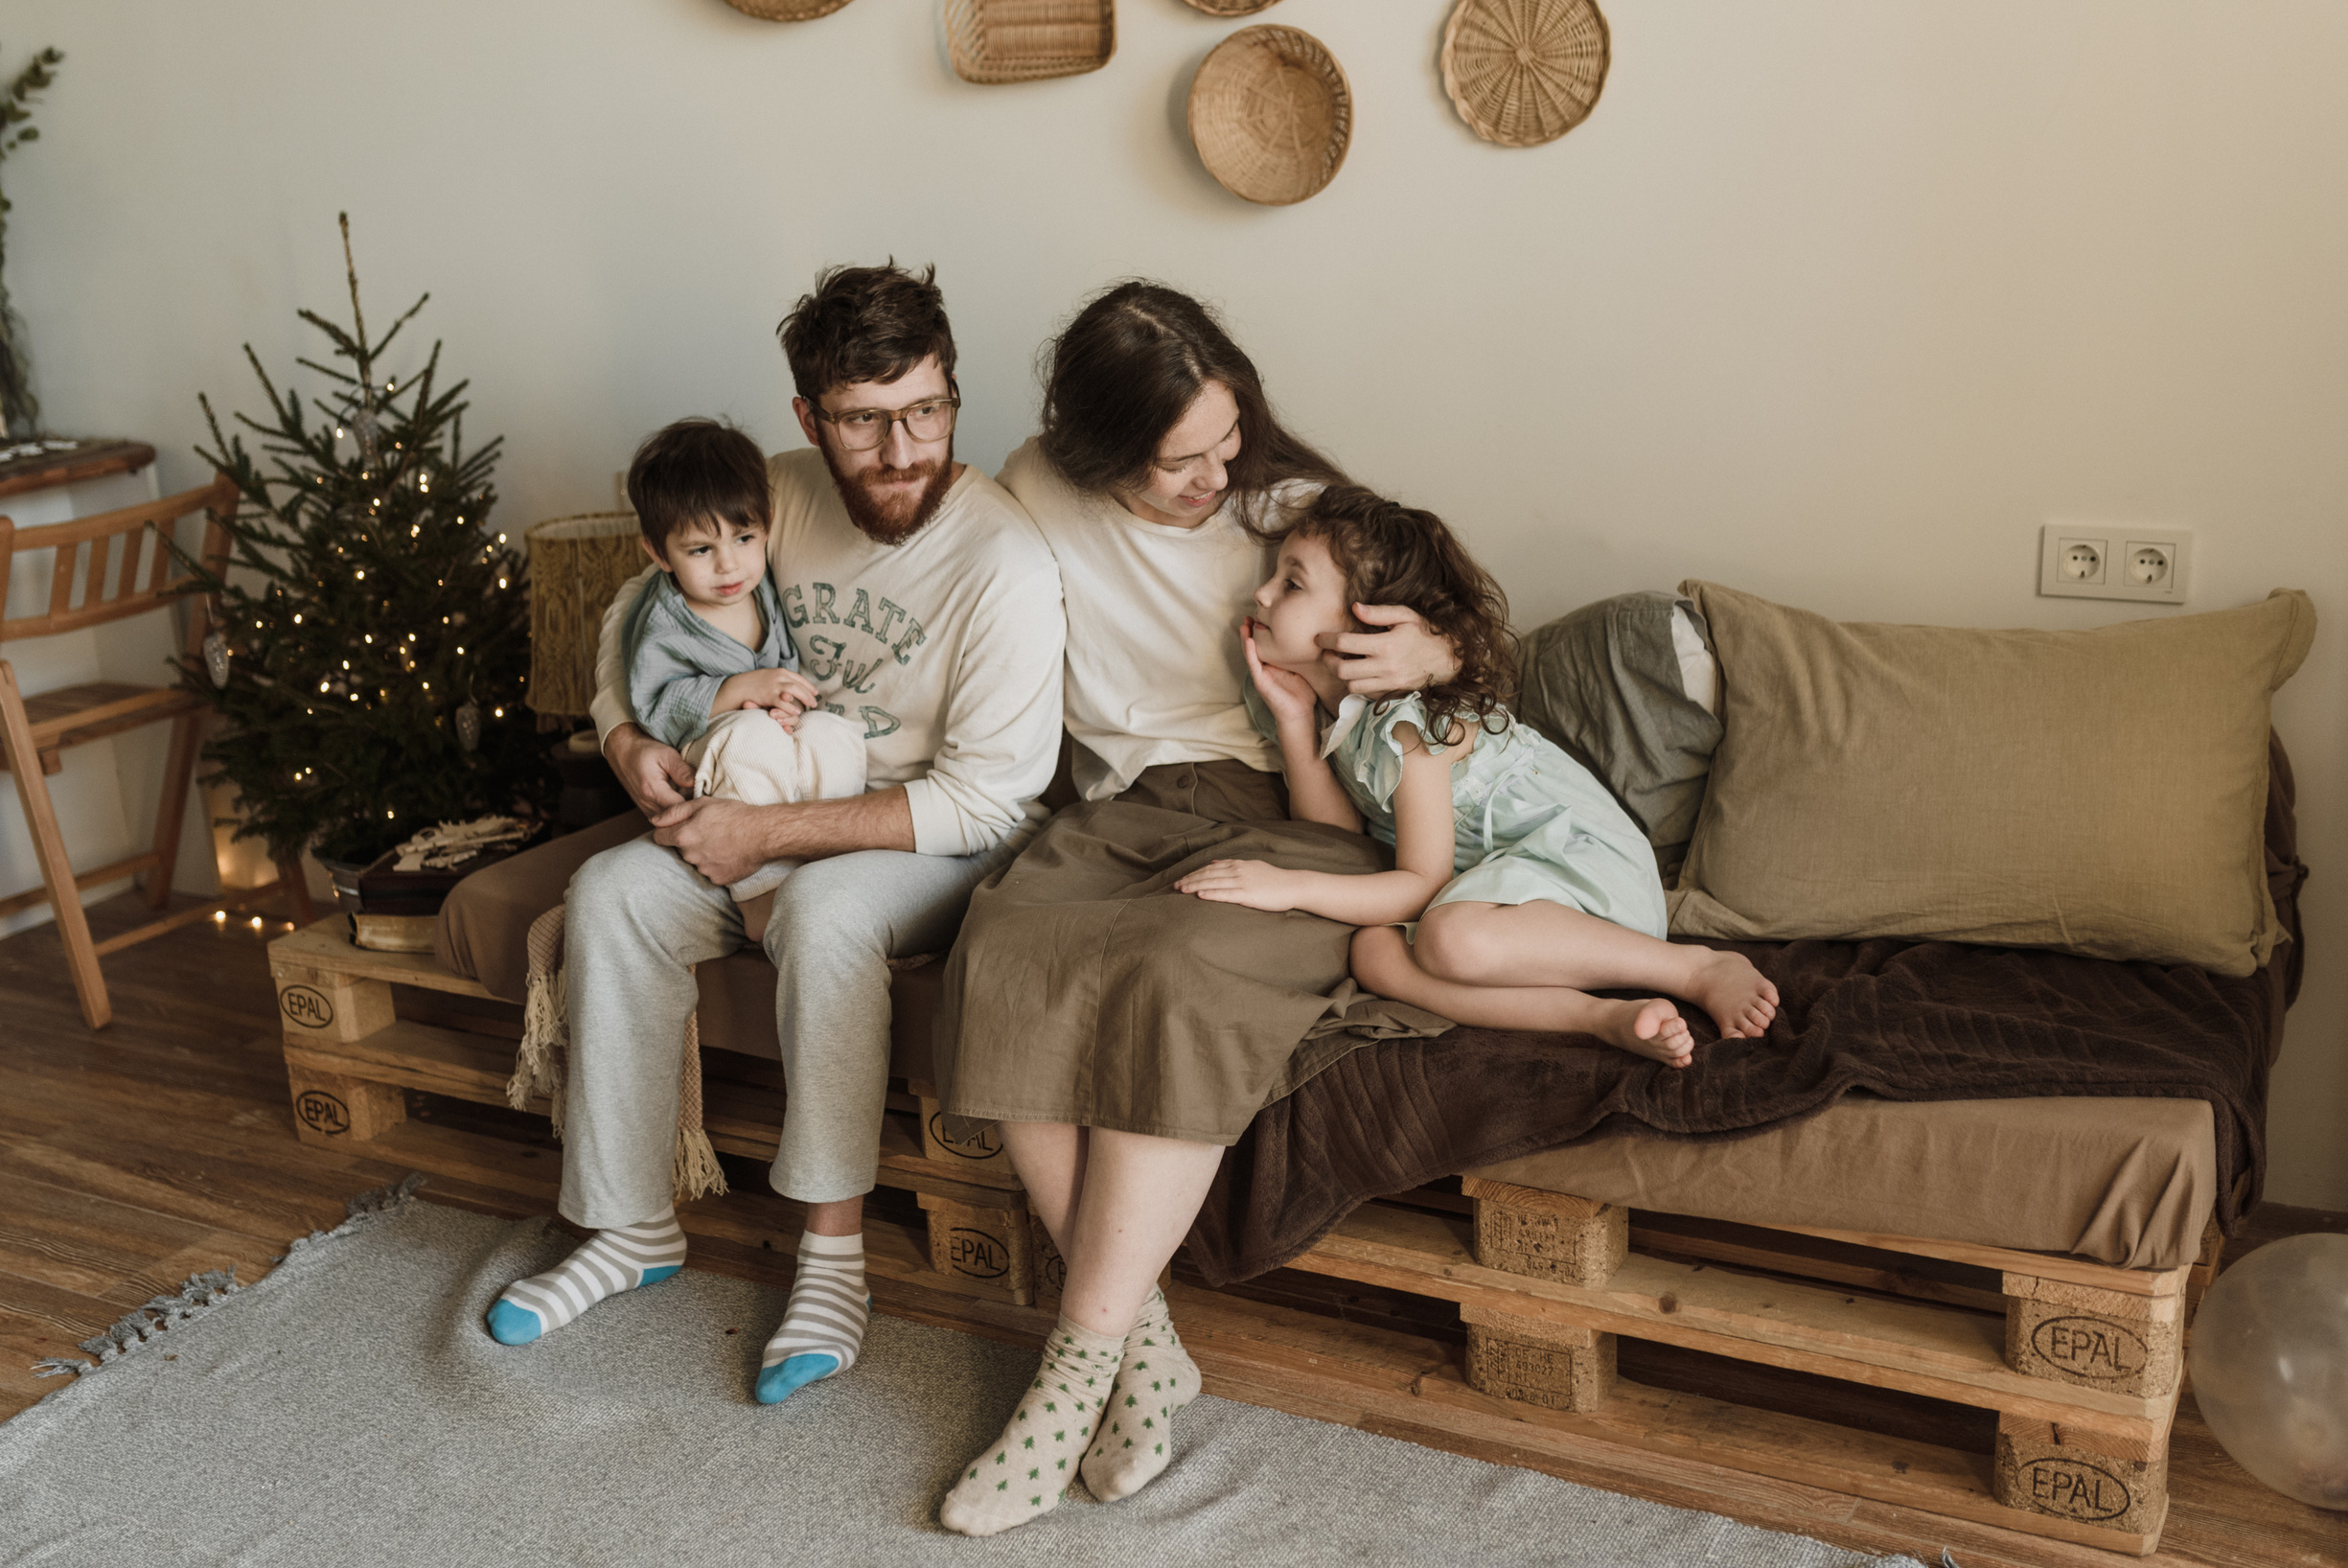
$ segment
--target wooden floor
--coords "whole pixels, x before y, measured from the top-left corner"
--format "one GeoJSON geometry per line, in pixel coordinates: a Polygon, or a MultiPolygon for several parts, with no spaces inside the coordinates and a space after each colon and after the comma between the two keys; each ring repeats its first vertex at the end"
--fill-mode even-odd
{"type": "MultiPolygon", "coordinates": [[[[264,943],[287,928],[273,917],[265,929],[203,923],[105,960],[117,1021],[95,1035],[81,1026],[52,927],[0,939],[0,1418],[12,1415],[60,1385],[30,1375],[33,1360],[80,1353],[74,1344],[195,1273],[233,1265],[245,1283],[265,1274],[289,1238],[338,1222],[348,1197],[423,1169],[431,1200],[504,1216],[551,1211],[561,1158],[541,1120],[417,1095],[409,1121],[359,1154],[311,1149],[294,1139],[264,943]]],[[[2172,1511],[2160,1555],[2130,1560],[1773,1481],[1722,1478],[1707,1464],[1564,1447],[1551,1432],[1538,1451],[1466,1434],[1442,1415],[1464,1399],[1500,1409],[1459,1380],[1461,1326],[1443,1304],[1285,1271],[1254,1282],[1239,1299],[1177,1284],[1176,1310],[1216,1393],[1596,1485],[1937,1564],[1945,1547],[1960,1568],[2096,1563],[2264,1565],[2348,1564],[2348,1517],[2304,1507],[2261,1487],[2219,1450],[2187,1395],[2172,1441],[2172,1511]]],[[[1643,1383],[1950,1443],[1967,1412],[1819,1380],[1742,1387],[1737,1367],[1623,1342],[1623,1371],[1643,1383]]],[[[909,1196],[881,1191],[873,1208],[875,1295],[885,1312],[1030,1343],[1043,1326],[1035,1313],[931,1288],[909,1196]]],[[[733,1196],[687,1208],[694,1267],[785,1285],[797,1211],[737,1162],[733,1196]]],[[[2348,1233],[2348,1215],[2266,1205],[2227,1251],[2231,1259],[2276,1236],[2315,1230],[2348,1233]]],[[[129,896],[91,910],[99,935],[139,923],[146,907],[129,896]]]]}

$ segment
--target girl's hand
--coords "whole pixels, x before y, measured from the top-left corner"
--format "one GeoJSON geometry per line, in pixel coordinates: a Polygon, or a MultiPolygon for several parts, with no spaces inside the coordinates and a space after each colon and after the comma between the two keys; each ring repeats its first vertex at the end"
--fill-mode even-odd
{"type": "Polygon", "coordinates": [[[1461,661],[1451,639],[1434,631],[1416,611],[1403,606],[1356,605],[1352,607],[1354,616],[1366,624],[1385,629],[1374,633],[1325,633],[1319,637],[1323,663],[1345,680],[1349,694],[1369,697],[1421,690],[1443,683],[1458,673],[1461,661]]]}
{"type": "Polygon", "coordinates": [[[1243,647],[1255,687],[1280,726],[1299,725],[1311,728],[1316,719],[1317,697],[1307,680],[1291,671],[1263,663],[1253,638],[1254,618],[1250,617],[1242,624],[1243,647]]]}
{"type": "Polygon", "coordinates": [[[1209,901],[1232,903],[1274,912],[1293,910],[1301,891],[1296,879],[1301,875],[1258,861],[1220,860],[1177,881],[1175,888],[1209,901]]]}

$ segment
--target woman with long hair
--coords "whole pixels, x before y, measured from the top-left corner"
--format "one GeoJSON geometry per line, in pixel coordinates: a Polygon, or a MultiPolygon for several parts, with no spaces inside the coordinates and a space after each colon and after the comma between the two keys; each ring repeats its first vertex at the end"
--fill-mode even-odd
{"type": "MultiPolygon", "coordinates": [[[[1059,560],[1067,612],[1066,717],[1080,799],[976,894],[947,972],[934,1071],[948,1114],[996,1121],[1035,1210],[1068,1264],[1061,1313],[1038,1373],[999,1441],[972,1461],[940,1510],[948,1529],[990,1534],[1048,1511],[1077,1473],[1104,1502],[1138,1490],[1170,1460],[1169,1421],[1199,1387],[1156,1282],[1193,1221],[1223,1155],[1261,1109],[1380,1031],[1432,1033],[1442,1022],[1362,994],[1347,978],[1349,925],[1193,898],[1173,884],[1216,860],[1246,859],[1295,870],[1356,876],[1385,869],[1385,855],[1365,837],[1322,823],[1290,820],[1278,749],[1249,718],[1241,628],[1268,562],[1267,541],[1342,472],[1277,418],[1255,367],[1205,305],[1162,285],[1127,281],[1089,301],[1049,348],[1042,432],[1009,458],[1001,480],[1026,507],[1059,560]]],[[[1451,643],[1407,608],[1351,606],[1362,631],[1330,634],[1324,649],[1331,679],[1361,692],[1423,689],[1459,669],[1451,643]]]]}

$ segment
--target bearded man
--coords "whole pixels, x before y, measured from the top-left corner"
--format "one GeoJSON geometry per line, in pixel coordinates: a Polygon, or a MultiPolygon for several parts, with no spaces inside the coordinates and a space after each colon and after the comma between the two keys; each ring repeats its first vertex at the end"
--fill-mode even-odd
{"type": "Polygon", "coordinates": [[[695,770],[631,720],[620,653],[621,629],[640,580],[622,589],[603,625],[594,712],[607,756],[656,831],[587,861],[566,894],[566,1001],[571,1039],[561,1213],[598,1234],[554,1270],[512,1285],[488,1314],[492,1334],[521,1344],[566,1323],[605,1296],[668,1277],[685,1260],[670,1186],[683,1029],[698,996],[690,966],[748,945],[744,915],[725,888],[771,860],[804,862],[778,888],[761,940],[776,970],[776,1020],[789,1097],[771,1185],[807,1206],[797,1278],[755,1388],[767,1404],[855,1362],[866,1322],[861,1209],[876,1174],[890,1050],[889,958],[948,948],[973,888],[1034,837],[1061,737],[1064,615],[1055,558],[1016,498],[953,456],[955,350],[932,268],[918,275],[893,265],[828,269],[778,329],[797,391],[793,405],[810,447],[771,460],[770,566],[791,636],[822,707],[863,725],[869,790],[858,797],[762,806],[716,797],[685,799],[695,770]]]}

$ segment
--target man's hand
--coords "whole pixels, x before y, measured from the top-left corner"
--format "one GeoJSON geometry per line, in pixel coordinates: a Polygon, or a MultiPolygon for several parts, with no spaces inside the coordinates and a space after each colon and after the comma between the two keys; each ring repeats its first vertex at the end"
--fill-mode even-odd
{"type": "Polygon", "coordinates": [[[1385,628],[1384,632],[1325,634],[1319,637],[1324,664],[1343,679],[1349,694],[1370,697],[1420,690],[1442,683],[1458,673],[1460,661],[1450,639],[1433,631],[1416,611],[1402,606],[1356,605],[1351,608],[1357,620],[1385,628]]]}
{"type": "Polygon", "coordinates": [[[744,879],[767,861],[753,841],[756,814],[765,809],[720,797],[708,796],[680,802],[653,817],[655,842],[677,850],[682,859],[712,883],[722,887],[744,879]]]}
{"type": "Polygon", "coordinates": [[[1316,724],[1317,696],[1303,678],[1289,670],[1264,664],[1253,637],[1254,618],[1248,617],[1242,627],[1243,648],[1255,688],[1281,728],[1297,726],[1309,729],[1316,724]]]}
{"type": "Polygon", "coordinates": [[[618,779],[637,807],[650,819],[683,802],[693,783],[694,771],[676,749],[653,738],[632,722],[616,727],[606,745],[605,754],[618,779]]]}
{"type": "Polygon", "coordinates": [[[1293,910],[1301,891],[1298,879],[1310,873],[1292,872],[1258,861],[1223,859],[1192,873],[1175,883],[1175,889],[1210,901],[1232,903],[1274,912],[1293,910]]]}

